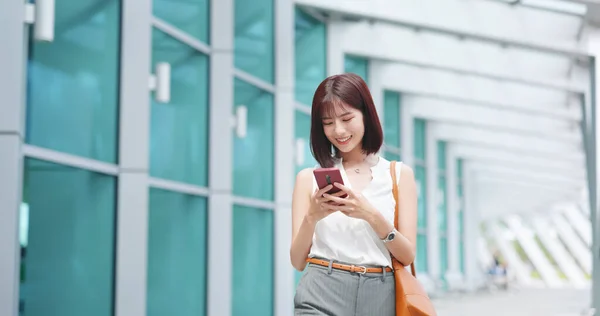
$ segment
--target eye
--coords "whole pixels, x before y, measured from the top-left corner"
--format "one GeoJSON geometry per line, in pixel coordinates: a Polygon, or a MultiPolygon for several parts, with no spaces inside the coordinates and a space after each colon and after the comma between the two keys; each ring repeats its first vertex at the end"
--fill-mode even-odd
{"type": "Polygon", "coordinates": [[[344,122],[348,122],[352,120],[354,117],[349,117],[351,118],[347,118],[343,119],[344,122]]]}
{"type": "Polygon", "coordinates": [[[332,122],[323,122],[323,125],[331,125],[334,123],[332,122]]]}

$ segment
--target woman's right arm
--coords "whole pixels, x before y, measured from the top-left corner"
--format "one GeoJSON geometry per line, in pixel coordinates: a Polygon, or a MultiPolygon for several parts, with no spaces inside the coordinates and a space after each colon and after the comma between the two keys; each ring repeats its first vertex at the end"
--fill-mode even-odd
{"type": "Polygon", "coordinates": [[[299,172],[296,178],[292,200],[292,242],[290,250],[290,257],[293,267],[299,271],[303,271],[306,265],[306,259],[309,253],[312,244],[312,240],[317,220],[309,215],[309,210],[312,204],[312,169],[308,168],[299,172]]]}

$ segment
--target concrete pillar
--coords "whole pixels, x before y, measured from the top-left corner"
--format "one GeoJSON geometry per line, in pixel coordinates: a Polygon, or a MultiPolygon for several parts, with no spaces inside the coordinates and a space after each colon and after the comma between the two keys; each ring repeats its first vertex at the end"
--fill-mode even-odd
{"type": "Polygon", "coordinates": [[[1,1],[0,6],[0,42],[3,46],[0,50],[0,94],[2,98],[0,105],[0,157],[0,251],[0,305],[0,315],[17,316],[19,312],[19,275],[20,267],[19,218],[19,208],[22,197],[22,184],[23,162],[22,145],[24,137],[25,93],[25,83],[27,52],[26,28],[23,23],[24,2],[16,1],[1,1]]]}
{"type": "Polygon", "coordinates": [[[461,240],[459,232],[459,200],[457,190],[458,183],[456,166],[458,157],[457,156],[453,145],[450,142],[447,146],[446,164],[447,186],[447,215],[448,221],[447,225],[448,247],[448,270],[445,277],[448,282],[450,289],[460,285],[462,282],[462,274],[460,271],[460,254],[459,247],[461,240]]]}
{"type": "Polygon", "coordinates": [[[332,21],[328,22],[327,27],[327,76],[344,73],[344,54],[342,50],[342,41],[343,37],[344,27],[340,21],[332,21]]]}
{"type": "Polygon", "coordinates": [[[116,275],[116,284],[115,315],[120,316],[146,316],[148,225],[148,176],[149,162],[148,158],[150,137],[150,99],[148,87],[148,70],[151,60],[151,36],[152,0],[124,0],[122,10],[121,65],[119,131],[119,160],[120,168],[118,180],[117,226],[116,275]]]}
{"type": "Polygon", "coordinates": [[[275,226],[275,283],[274,288],[275,298],[274,315],[291,315],[293,310],[294,286],[294,270],[290,263],[289,252],[291,241],[290,231],[292,218],[291,209],[294,180],[294,142],[295,106],[294,87],[295,77],[294,72],[295,68],[294,57],[294,4],[292,0],[281,0],[275,2],[275,80],[276,84],[275,101],[275,196],[276,203],[274,216],[275,226]]]}
{"type": "Polygon", "coordinates": [[[427,122],[425,135],[426,139],[426,193],[427,201],[426,205],[427,209],[427,245],[428,267],[428,274],[435,284],[439,284],[440,278],[440,261],[438,213],[438,180],[437,147],[437,139],[435,131],[435,126],[433,122],[427,122]]]}
{"type": "Polygon", "coordinates": [[[210,194],[208,202],[208,257],[207,316],[231,315],[232,307],[233,234],[232,181],[232,164],[233,138],[231,125],[222,123],[231,121],[234,96],[234,0],[220,0],[211,2],[210,8],[211,24],[210,34],[212,51],[210,59],[210,106],[209,161],[210,167],[209,174],[210,194]]]}

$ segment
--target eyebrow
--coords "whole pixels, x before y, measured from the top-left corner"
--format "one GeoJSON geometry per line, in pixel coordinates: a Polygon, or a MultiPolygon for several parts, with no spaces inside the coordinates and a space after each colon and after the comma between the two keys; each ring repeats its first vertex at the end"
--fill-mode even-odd
{"type": "MultiPolygon", "coordinates": [[[[342,114],[341,113],[340,117],[346,116],[352,114],[351,112],[346,112],[342,114]]],[[[321,118],[324,120],[329,119],[330,119],[332,118],[328,117],[325,116],[321,118]]]]}

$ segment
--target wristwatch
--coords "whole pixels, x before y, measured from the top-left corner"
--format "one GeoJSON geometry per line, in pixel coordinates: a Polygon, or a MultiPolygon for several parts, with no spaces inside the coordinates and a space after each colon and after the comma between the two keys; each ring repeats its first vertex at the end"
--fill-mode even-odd
{"type": "Polygon", "coordinates": [[[399,232],[394,228],[387,236],[382,239],[383,244],[384,243],[387,243],[392,241],[394,240],[396,236],[399,232]]]}

